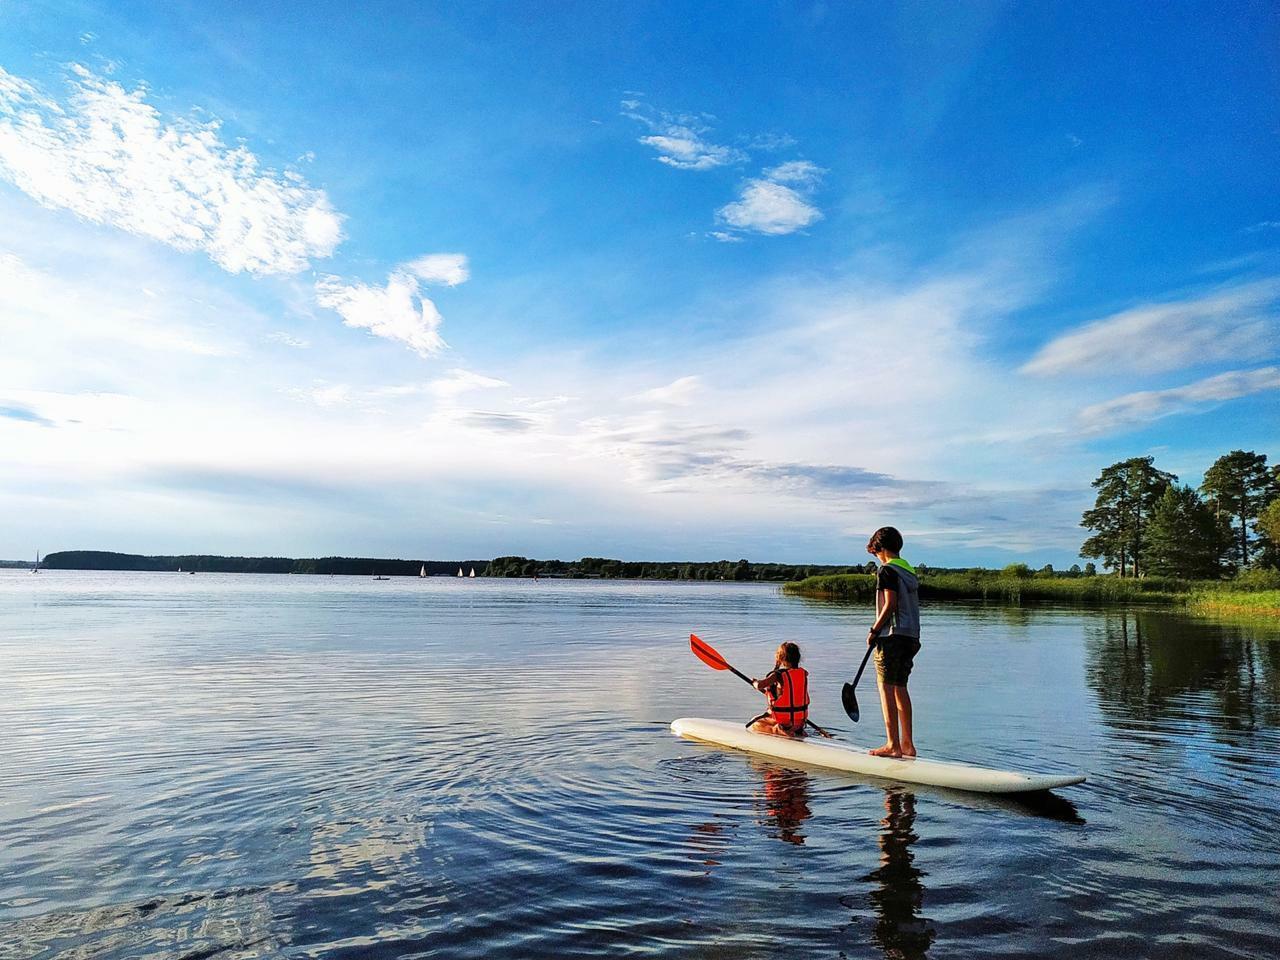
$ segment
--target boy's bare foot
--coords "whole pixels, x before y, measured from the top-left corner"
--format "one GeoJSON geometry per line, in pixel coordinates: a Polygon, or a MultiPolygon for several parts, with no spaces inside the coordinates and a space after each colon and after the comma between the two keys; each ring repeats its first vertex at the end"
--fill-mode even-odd
{"type": "Polygon", "coordinates": [[[901,748],[900,754],[902,758],[914,758],[918,755],[914,744],[903,744],[901,748]]]}
{"type": "Polygon", "coordinates": [[[880,757],[901,758],[902,754],[900,749],[896,746],[891,744],[887,744],[881,747],[873,749],[869,751],[870,755],[880,757]]]}

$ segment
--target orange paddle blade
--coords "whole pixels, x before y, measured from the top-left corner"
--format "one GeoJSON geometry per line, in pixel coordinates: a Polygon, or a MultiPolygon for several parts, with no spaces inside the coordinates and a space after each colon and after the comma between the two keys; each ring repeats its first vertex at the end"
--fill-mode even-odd
{"type": "Polygon", "coordinates": [[[720,656],[716,650],[692,633],[689,640],[692,653],[706,664],[716,670],[725,670],[730,669],[729,664],[720,656]]]}

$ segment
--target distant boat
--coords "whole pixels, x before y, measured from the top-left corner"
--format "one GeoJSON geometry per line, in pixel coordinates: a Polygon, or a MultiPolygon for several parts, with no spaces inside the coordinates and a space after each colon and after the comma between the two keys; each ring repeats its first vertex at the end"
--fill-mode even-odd
{"type": "Polygon", "coordinates": [[[389,577],[376,575],[372,578],[377,581],[386,581],[390,579],[389,577]]]}
{"type": "Polygon", "coordinates": [[[474,578],[476,577],[476,573],[474,569],[475,568],[471,568],[469,575],[470,578],[474,578]]]}
{"type": "Polygon", "coordinates": [[[458,577],[463,577],[464,575],[463,569],[460,566],[459,568],[456,575],[458,577]]]}
{"type": "Polygon", "coordinates": [[[419,577],[422,578],[427,577],[427,573],[424,565],[420,568],[419,577]]]}
{"type": "Polygon", "coordinates": [[[35,564],[31,572],[34,574],[38,574],[40,571],[40,554],[38,550],[36,556],[35,564]]]}

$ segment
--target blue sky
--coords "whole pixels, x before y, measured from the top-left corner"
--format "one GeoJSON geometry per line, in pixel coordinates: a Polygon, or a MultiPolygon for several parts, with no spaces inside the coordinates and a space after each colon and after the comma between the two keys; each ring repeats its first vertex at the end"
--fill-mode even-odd
{"type": "Polygon", "coordinates": [[[1238,447],[1279,456],[1280,312],[1280,20],[1266,4],[1143,5],[1083,4],[269,4],[0,3],[0,556],[70,548],[301,555],[621,557],[861,562],[866,534],[885,522],[904,529],[911,558],[937,564],[1074,563],[1091,479],[1112,460],[1147,454],[1192,484],[1217,455],[1238,447]]]}

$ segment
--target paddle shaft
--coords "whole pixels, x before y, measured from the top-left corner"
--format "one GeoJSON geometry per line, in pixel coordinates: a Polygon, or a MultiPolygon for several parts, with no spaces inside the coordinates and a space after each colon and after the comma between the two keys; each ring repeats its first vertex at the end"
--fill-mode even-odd
{"type": "Polygon", "coordinates": [[[852,686],[856,687],[864,671],[870,657],[876,645],[869,645],[855,677],[852,682],[852,686]]]}
{"type": "Polygon", "coordinates": [[[869,645],[855,677],[852,683],[847,683],[842,687],[841,700],[846,713],[853,722],[858,722],[860,718],[860,709],[857,703],[856,694],[856,686],[860,679],[873,650],[875,645],[869,645]]]}

